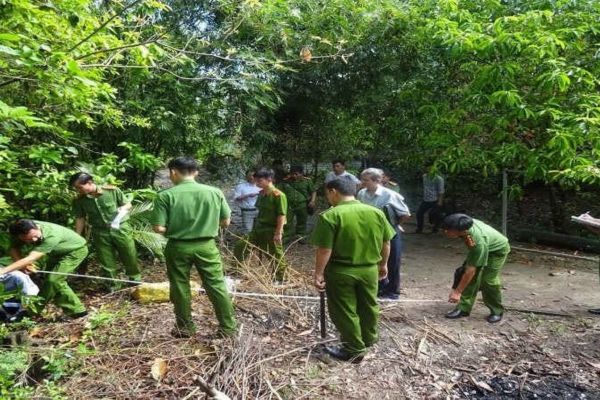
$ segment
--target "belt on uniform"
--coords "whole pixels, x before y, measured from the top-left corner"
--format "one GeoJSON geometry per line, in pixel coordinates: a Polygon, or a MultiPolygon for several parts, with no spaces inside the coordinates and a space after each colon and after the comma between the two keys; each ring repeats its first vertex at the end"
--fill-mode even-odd
{"type": "Polygon", "coordinates": [[[181,238],[183,239],[175,238],[168,238],[169,241],[185,242],[204,241],[214,240],[216,238],[212,237],[199,237],[197,238],[181,238]]]}
{"type": "Polygon", "coordinates": [[[257,211],[257,208],[241,208],[241,211],[257,211]]]}

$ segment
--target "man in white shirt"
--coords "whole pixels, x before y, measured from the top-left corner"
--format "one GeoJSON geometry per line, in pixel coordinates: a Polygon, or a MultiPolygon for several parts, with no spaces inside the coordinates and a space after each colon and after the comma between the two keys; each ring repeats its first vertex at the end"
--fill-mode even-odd
{"type": "Polygon", "coordinates": [[[325,178],[325,184],[335,179],[345,179],[349,180],[357,185],[357,187],[360,185],[361,181],[352,174],[346,171],[345,161],[343,160],[337,159],[332,161],[332,167],[333,171],[329,171],[325,178]]]}
{"type": "Polygon", "coordinates": [[[26,314],[26,310],[22,303],[22,296],[36,296],[39,292],[38,286],[33,282],[29,276],[21,271],[17,270],[0,275],[0,293],[5,294],[12,293],[14,297],[4,299],[0,304],[0,322],[19,322],[26,314]]]}
{"type": "Polygon", "coordinates": [[[390,223],[396,232],[396,235],[390,240],[391,248],[387,266],[388,268],[388,276],[387,280],[380,281],[378,296],[384,298],[395,300],[399,299],[400,289],[400,272],[402,248],[401,234],[403,230],[399,223],[410,216],[410,211],[404,200],[403,196],[396,192],[381,185],[383,174],[383,170],[376,168],[368,168],[363,171],[360,176],[363,187],[357,194],[357,199],[363,203],[371,205],[382,210],[390,223]]]}
{"type": "Polygon", "coordinates": [[[425,167],[425,172],[422,176],[423,184],[423,200],[421,203],[417,212],[417,228],[415,232],[419,234],[423,232],[425,214],[429,212],[431,224],[433,224],[432,232],[436,234],[443,219],[436,215],[435,211],[439,209],[443,206],[443,201],[445,189],[444,180],[440,175],[432,174],[432,164],[425,167]]]}
{"type": "Polygon", "coordinates": [[[252,230],[256,216],[258,215],[258,211],[255,205],[259,192],[262,190],[256,186],[254,182],[254,170],[248,170],[246,173],[246,181],[237,185],[234,190],[234,198],[236,205],[241,209],[242,223],[242,229],[244,234],[248,234],[252,230]]]}

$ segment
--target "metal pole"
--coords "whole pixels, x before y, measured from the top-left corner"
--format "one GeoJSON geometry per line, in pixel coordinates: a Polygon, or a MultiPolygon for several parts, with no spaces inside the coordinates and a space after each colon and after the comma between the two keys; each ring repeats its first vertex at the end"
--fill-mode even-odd
{"type": "Polygon", "coordinates": [[[502,176],[502,233],[507,237],[507,225],[508,203],[508,172],[504,168],[502,176]]]}
{"type": "Polygon", "coordinates": [[[595,262],[600,262],[600,258],[596,258],[583,256],[573,255],[565,253],[556,252],[548,251],[533,249],[517,246],[512,246],[511,244],[511,249],[514,250],[535,253],[549,255],[559,257],[575,259],[588,261],[595,262]]]}
{"type": "Polygon", "coordinates": [[[326,305],[325,298],[325,294],[324,290],[319,292],[320,298],[320,328],[321,338],[324,338],[323,339],[327,337],[326,324],[326,311],[325,309],[326,305]]]}

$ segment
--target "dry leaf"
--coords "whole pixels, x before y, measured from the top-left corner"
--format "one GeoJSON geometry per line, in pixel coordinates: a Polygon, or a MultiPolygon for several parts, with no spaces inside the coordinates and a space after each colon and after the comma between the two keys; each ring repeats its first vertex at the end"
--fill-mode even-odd
{"type": "Polygon", "coordinates": [[[476,381],[476,385],[481,388],[490,392],[494,392],[494,391],[486,382],[480,381],[476,381]]]}
{"type": "Polygon", "coordinates": [[[151,369],[151,374],[152,376],[155,380],[160,382],[165,375],[166,375],[168,368],[167,363],[164,359],[160,358],[156,358],[153,363],[151,369]]]}
{"type": "Polygon", "coordinates": [[[304,336],[308,335],[313,332],[313,331],[312,327],[311,329],[306,330],[297,334],[297,336],[304,336]]]}
{"type": "Polygon", "coordinates": [[[33,338],[34,337],[41,337],[43,333],[43,330],[39,327],[35,327],[29,332],[29,336],[33,338]]]}
{"type": "Polygon", "coordinates": [[[310,62],[312,58],[312,55],[311,50],[307,47],[305,47],[301,49],[300,54],[301,59],[305,62],[310,62]]]}
{"type": "Polygon", "coordinates": [[[600,363],[593,363],[586,360],[586,363],[591,366],[595,368],[600,370],[600,363]]]}
{"type": "Polygon", "coordinates": [[[81,339],[82,333],[80,332],[75,332],[70,334],[69,339],[70,342],[77,342],[81,339]]]}

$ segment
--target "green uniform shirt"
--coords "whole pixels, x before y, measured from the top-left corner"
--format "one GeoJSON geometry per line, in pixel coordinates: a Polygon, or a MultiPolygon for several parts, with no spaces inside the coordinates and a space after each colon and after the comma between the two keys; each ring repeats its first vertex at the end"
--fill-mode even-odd
{"type": "Polygon", "coordinates": [[[285,194],[290,208],[295,208],[306,205],[310,199],[312,194],[315,190],[314,185],[310,179],[305,177],[298,179],[285,179],[279,187],[285,194]]]}
{"type": "MultiPolygon", "coordinates": [[[[121,190],[114,186],[109,185],[98,186],[98,192],[99,196],[93,195],[81,195],[73,201],[73,211],[76,218],[82,218],[87,217],[89,224],[94,228],[107,228],[118,213],[117,209],[122,206],[128,203],[129,199],[125,197],[121,190]]],[[[126,216],[123,221],[129,217],[126,216]]]]}
{"type": "Polygon", "coordinates": [[[490,226],[476,219],[473,220],[473,225],[468,231],[473,243],[470,246],[467,239],[466,242],[469,248],[469,252],[467,256],[466,262],[468,266],[482,267],[487,266],[489,253],[507,248],[509,246],[507,238],[499,232],[490,226]]]}
{"type": "Polygon", "coordinates": [[[281,215],[287,215],[287,211],[288,205],[286,196],[284,193],[273,186],[268,189],[264,189],[260,192],[256,202],[256,207],[258,210],[258,214],[255,223],[256,229],[274,229],[277,224],[277,217],[281,215]]]}
{"type": "Polygon", "coordinates": [[[26,244],[16,239],[13,242],[14,247],[20,247],[27,245],[30,250],[46,254],[52,256],[61,256],[86,246],[86,240],[74,231],[59,225],[47,222],[39,221],[33,221],[42,233],[42,241],[34,244],[26,244]]]}
{"type": "Polygon", "coordinates": [[[382,211],[372,206],[363,204],[357,200],[341,202],[336,206],[324,212],[320,215],[311,239],[313,244],[321,248],[333,249],[329,263],[353,266],[369,266],[376,265],[381,259],[381,251],[383,242],[391,239],[396,233],[390,225],[382,211]]]}
{"type": "Polygon", "coordinates": [[[173,187],[159,192],[154,202],[154,209],[150,220],[153,225],[163,226],[167,229],[165,236],[170,239],[183,240],[213,238],[218,236],[220,221],[230,218],[231,211],[223,193],[220,189],[199,183],[192,179],[185,179],[173,187]]]}

